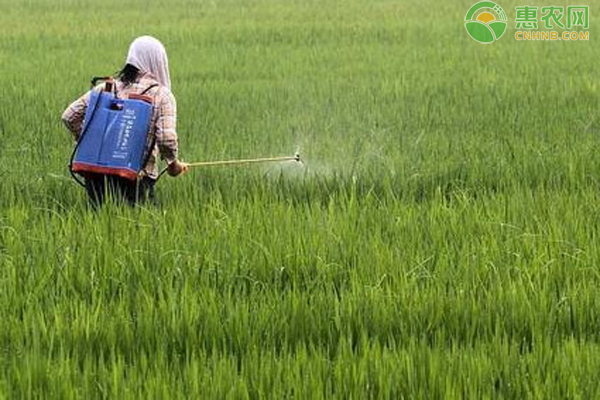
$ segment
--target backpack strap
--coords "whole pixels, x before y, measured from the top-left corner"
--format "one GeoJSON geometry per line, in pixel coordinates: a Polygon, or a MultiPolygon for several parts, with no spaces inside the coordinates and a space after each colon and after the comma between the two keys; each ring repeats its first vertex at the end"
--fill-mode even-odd
{"type": "Polygon", "coordinates": [[[142,92],[139,94],[144,95],[149,91],[149,90],[155,87],[158,87],[159,86],[158,83],[155,83],[153,84],[148,87],[142,92]]]}
{"type": "MultiPolygon", "coordinates": [[[[142,171],[144,171],[146,167],[153,152],[154,148],[156,144],[156,134],[154,134],[153,137],[152,142],[150,146],[142,164],[141,172],[142,171]]],[[[155,87],[159,86],[156,82],[145,89],[140,95],[144,95],[150,90],[155,87]]]]}
{"type": "Polygon", "coordinates": [[[96,76],[91,79],[91,89],[93,90],[97,86],[99,81],[104,82],[104,87],[103,91],[110,92],[114,92],[115,97],[117,97],[118,93],[117,92],[117,88],[113,77],[111,76],[106,76],[100,77],[96,76]]]}
{"type": "Polygon", "coordinates": [[[90,83],[92,89],[96,87],[99,81],[109,81],[113,80],[113,77],[111,76],[103,76],[101,77],[97,76],[92,78],[90,83]]]}
{"type": "Polygon", "coordinates": [[[158,84],[154,84],[152,85],[151,85],[143,91],[141,93],[137,94],[132,93],[127,96],[130,99],[141,100],[146,102],[150,104],[154,104],[154,100],[151,95],[146,95],[147,92],[151,89],[158,86],[158,84]]]}

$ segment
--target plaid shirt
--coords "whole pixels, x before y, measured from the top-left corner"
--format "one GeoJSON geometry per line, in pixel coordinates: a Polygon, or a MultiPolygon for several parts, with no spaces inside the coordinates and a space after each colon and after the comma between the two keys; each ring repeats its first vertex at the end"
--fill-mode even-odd
{"type": "MultiPolygon", "coordinates": [[[[144,169],[147,176],[153,179],[158,178],[158,168],[157,161],[158,153],[169,164],[177,159],[178,149],[178,142],[176,130],[176,101],[169,89],[163,86],[157,86],[145,93],[154,98],[154,104],[148,142],[146,152],[152,142],[152,138],[156,136],[156,144],[144,169]]],[[[77,141],[83,127],[83,122],[91,91],[88,91],[66,109],[62,116],[62,120],[77,141]]],[[[139,94],[157,82],[150,73],[139,76],[136,82],[125,87],[121,81],[116,81],[118,97],[124,98],[131,93],[139,94]]]]}

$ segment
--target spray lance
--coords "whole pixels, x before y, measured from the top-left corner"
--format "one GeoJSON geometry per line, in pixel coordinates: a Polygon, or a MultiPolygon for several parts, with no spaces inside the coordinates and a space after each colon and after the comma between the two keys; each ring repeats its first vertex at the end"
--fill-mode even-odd
{"type": "MultiPolygon", "coordinates": [[[[230,160],[210,161],[189,163],[187,164],[189,168],[203,167],[220,166],[225,166],[244,165],[248,164],[269,163],[289,161],[295,161],[299,163],[303,163],[302,162],[299,152],[297,152],[292,156],[273,157],[265,158],[244,159],[230,160]]],[[[167,170],[169,168],[165,167],[160,173],[157,179],[161,177],[167,170]]]]}

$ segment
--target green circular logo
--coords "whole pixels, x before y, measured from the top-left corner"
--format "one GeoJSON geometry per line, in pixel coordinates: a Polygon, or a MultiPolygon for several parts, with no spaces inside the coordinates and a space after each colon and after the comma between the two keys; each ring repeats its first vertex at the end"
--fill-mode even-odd
{"type": "Polygon", "coordinates": [[[496,3],[489,1],[481,1],[472,6],[467,13],[465,17],[465,26],[467,31],[472,38],[477,41],[484,44],[489,44],[494,42],[499,39],[505,33],[507,26],[507,18],[503,9],[496,3]]]}

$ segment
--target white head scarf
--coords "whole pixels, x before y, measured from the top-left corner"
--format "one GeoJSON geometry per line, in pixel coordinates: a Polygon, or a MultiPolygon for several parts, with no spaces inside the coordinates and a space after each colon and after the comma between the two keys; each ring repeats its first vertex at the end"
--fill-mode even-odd
{"type": "Polygon", "coordinates": [[[170,89],[171,85],[169,70],[167,53],[162,43],[155,38],[150,36],[141,36],[134,40],[130,46],[127,58],[126,63],[134,66],[144,73],[151,73],[158,81],[162,85],[170,89]]]}

